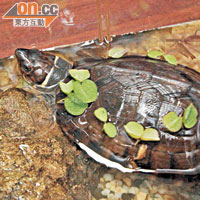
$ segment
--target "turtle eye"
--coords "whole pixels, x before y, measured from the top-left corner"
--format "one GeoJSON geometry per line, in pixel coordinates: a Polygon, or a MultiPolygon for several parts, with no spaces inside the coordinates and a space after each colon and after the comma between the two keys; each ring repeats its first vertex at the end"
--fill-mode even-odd
{"type": "Polygon", "coordinates": [[[23,67],[22,67],[24,72],[28,73],[31,72],[31,67],[27,66],[28,65],[23,65],[23,67]]]}

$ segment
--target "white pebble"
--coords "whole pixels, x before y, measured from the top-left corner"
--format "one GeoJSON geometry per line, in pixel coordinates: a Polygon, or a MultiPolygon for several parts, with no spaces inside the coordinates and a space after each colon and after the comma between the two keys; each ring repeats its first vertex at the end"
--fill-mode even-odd
{"type": "Polygon", "coordinates": [[[158,191],[158,187],[154,185],[152,187],[152,193],[156,193],[158,191]]]}
{"type": "Polygon", "coordinates": [[[112,181],[114,178],[115,177],[111,174],[106,174],[108,173],[104,174],[104,176],[103,177],[106,182],[112,181]]]}
{"type": "Polygon", "coordinates": [[[116,185],[118,186],[122,186],[122,184],[123,184],[121,180],[116,180],[116,185]]]}
{"type": "Polygon", "coordinates": [[[144,193],[149,193],[149,190],[146,188],[144,188],[140,187],[140,191],[144,193]]]}
{"type": "Polygon", "coordinates": [[[121,199],[122,193],[120,193],[116,192],[115,194],[115,198],[119,199],[120,197],[121,199]]]}
{"type": "Polygon", "coordinates": [[[140,190],[136,187],[132,187],[130,188],[128,193],[133,194],[135,194],[140,190]]]}
{"type": "Polygon", "coordinates": [[[110,193],[110,189],[109,191],[107,188],[105,189],[100,193],[104,196],[108,196],[110,193]]]}
{"type": "Polygon", "coordinates": [[[124,193],[129,193],[129,189],[131,189],[127,186],[125,185],[124,184],[122,188],[124,189],[124,193]]]}
{"type": "Polygon", "coordinates": [[[110,189],[110,182],[107,182],[105,186],[107,189],[110,189]]]}
{"type": "Polygon", "coordinates": [[[102,189],[104,188],[104,185],[100,183],[97,185],[97,188],[102,189]]]}
{"type": "Polygon", "coordinates": [[[129,187],[125,186],[127,185],[122,185],[124,186],[122,187],[124,191],[124,193],[128,193],[129,191],[129,187]]]}
{"type": "Polygon", "coordinates": [[[115,192],[117,193],[121,193],[121,194],[125,192],[125,190],[121,187],[118,186],[118,188],[117,186],[115,192]]]}
{"type": "Polygon", "coordinates": [[[111,193],[107,196],[107,200],[118,200],[115,196],[115,195],[111,193]]]}
{"type": "Polygon", "coordinates": [[[154,199],[159,200],[163,200],[163,198],[160,194],[156,194],[154,197],[154,199]]]}
{"type": "Polygon", "coordinates": [[[104,183],[105,182],[104,178],[100,178],[100,183],[104,183]]]}
{"type": "Polygon", "coordinates": [[[161,194],[163,194],[167,193],[167,188],[161,185],[159,188],[158,192],[161,194]]]}
{"type": "Polygon", "coordinates": [[[116,180],[112,180],[114,181],[111,181],[109,185],[111,187],[109,189],[114,192],[115,192],[116,186],[116,180]]]}
{"type": "Polygon", "coordinates": [[[160,189],[159,192],[160,194],[164,194],[168,193],[168,190],[166,189],[160,189]]]}
{"type": "Polygon", "coordinates": [[[146,200],[147,195],[148,194],[140,191],[139,191],[136,196],[136,200],[146,200]]]}

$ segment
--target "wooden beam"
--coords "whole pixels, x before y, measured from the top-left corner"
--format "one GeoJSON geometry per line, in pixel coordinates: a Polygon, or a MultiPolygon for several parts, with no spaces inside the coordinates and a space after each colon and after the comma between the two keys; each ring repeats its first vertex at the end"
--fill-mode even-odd
{"type": "MultiPolygon", "coordinates": [[[[46,3],[52,4],[55,3],[59,5],[60,9],[59,15],[53,23],[47,28],[13,27],[13,23],[12,19],[2,19],[2,16],[16,3],[21,1],[11,0],[0,0],[0,58],[12,55],[16,48],[37,48],[41,49],[50,47],[75,43],[95,39],[99,37],[96,0],[83,0],[79,1],[71,0],[36,0],[39,4],[46,3]]],[[[200,0],[125,0],[121,1],[117,0],[108,0],[110,31],[110,35],[118,35],[131,32],[136,32],[174,24],[194,20],[200,19],[200,0]]],[[[106,21],[106,0],[100,0],[100,10],[102,18],[102,35],[107,36],[106,21]]],[[[31,2],[27,0],[23,0],[23,2],[31,2]]]]}

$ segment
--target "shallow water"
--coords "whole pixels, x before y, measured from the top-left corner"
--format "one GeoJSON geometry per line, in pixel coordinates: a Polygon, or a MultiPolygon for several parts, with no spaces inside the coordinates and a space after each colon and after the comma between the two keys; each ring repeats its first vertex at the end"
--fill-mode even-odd
{"type": "MultiPolygon", "coordinates": [[[[69,188],[76,187],[76,181],[69,187],[57,180],[63,179],[67,183],[67,174],[70,174],[64,166],[71,162],[64,159],[59,161],[59,155],[56,159],[56,154],[62,154],[58,151],[65,152],[54,138],[47,145],[42,143],[50,133],[55,134],[55,138],[60,138],[64,137],[58,130],[54,130],[53,121],[52,117],[40,115],[40,119],[37,112],[29,111],[32,105],[39,101],[34,97],[25,95],[25,99],[30,103],[27,110],[25,105],[24,96],[20,97],[19,104],[13,101],[9,104],[18,104],[10,111],[17,110],[20,105],[26,112],[16,115],[11,112],[1,125],[0,134],[1,137],[0,144],[2,148],[0,160],[1,172],[3,178],[0,182],[0,191],[1,199],[44,199],[44,193],[42,197],[42,192],[48,192],[46,184],[52,184],[56,189],[54,193],[57,199],[70,199],[69,196],[61,195],[56,196],[56,194],[66,193],[70,194],[69,188]],[[34,152],[40,151],[45,145],[45,149],[52,145],[53,149],[48,149],[54,153],[44,152],[39,154],[42,158],[47,156],[46,163],[48,170],[44,170],[50,178],[44,181],[42,171],[39,179],[41,183],[31,181],[32,174],[27,169],[31,171],[31,167],[40,167],[34,164],[38,158],[34,152]],[[15,192],[24,188],[16,180],[23,182],[23,178],[28,176],[30,180],[25,178],[26,183],[34,183],[39,189],[36,196],[31,196],[30,193],[21,193],[15,192]],[[18,124],[7,131],[5,121],[11,119],[11,114],[16,121],[12,121],[7,125],[18,124]],[[40,144],[37,148],[30,143],[30,139],[34,143],[40,144]],[[27,124],[33,123],[33,126],[26,130],[27,124]],[[30,120],[25,117],[27,112],[30,112],[30,120]],[[44,131],[48,125],[53,131],[44,131]],[[23,153],[25,159],[19,156],[19,151],[23,153]],[[27,122],[24,124],[19,122],[21,120],[27,122]],[[36,124],[39,130],[34,129],[36,124]],[[16,166],[21,166],[18,171],[16,166]],[[17,155],[13,154],[13,148],[17,155]],[[43,189],[38,184],[43,185],[43,189]],[[53,154],[53,160],[50,159],[53,154]],[[8,161],[13,159],[14,162],[8,161]],[[20,127],[18,131],[16,127],[20,127]],[[53,122],[48,124],[47,122],[53,122]],[[27,140],[29,145],[27,146],[27,140]],[[54,172],[52,176],[51,172],[54,172]]],[[[97,45],[98,41],[94,41],[89,44],[82,44],[61,48],[57,48],[53,50],[49,50],[52,54],[56,54],[77,65],[88,64],[96,62],[100,60],[108,58],[108,52],[111,47],[119,47],[124,49],[124,56],[131,55],[141,55],[146,56],[148,51],[156,49],[168,54],[173,54],[176,58],[179,64],[186,65],[200,72],[200,21],[191,23],[176,27],[146,32],[135,35],[127,35],[113,38],[111,45],[97,45]]],[[[135,199],[139,200],[152,199],[168,200],[181,199],[200,199],[200,175],[192,176],[164,175],[156,175],[136,173],[134,174],[124,174],[116,170],[101,167],[101,174],[100,172],[94,185],[91,180],[88,186],[90,193],[87,198],[90,199],[124,199],[135,199]]],[[[8,59],[2,59],[0,62],[0,89],[3,91],[15,87],[24,89],[30,92],[31,88],[24,81],[17,66],[15,57],[8,59]]],[[[50,109],[43,111],[47,107],[43,106],[40,111],[51,112],[50,109]]],[[[90,170],[86,173],[89,176],[93,175],[94,171],[90,170]]],[[[9,107],[4,108],[1,104],[1,112],[9,107]]],[[[32,187],[23,189],[33,191],[32,187]]],[[[81,199],[79,198],[72,195],[72,199],[81,199]]],[[[47,198],[52,200],[54,195],[47,198]]],[[[90,159],[90,163],[95,162],[90,159]]],[[[83,200],[87,197],[82,197],[83,200]]],[[[35,93],[37,91],[31,90],[35,93]]]]}

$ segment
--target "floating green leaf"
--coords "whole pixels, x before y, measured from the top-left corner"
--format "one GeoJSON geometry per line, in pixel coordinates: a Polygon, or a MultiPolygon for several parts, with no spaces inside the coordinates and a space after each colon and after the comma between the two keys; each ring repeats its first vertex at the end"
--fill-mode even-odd
{"type": "Polygon", "coordinates": [[[144,129],[142,125],[136,122],[132,121],[130,122],[128,122],[124,127],[129,136],[135,139],[140,139],[144,131],[144,129]]]}
{"type": "Polygon", "coordinates": [[[70,93],[64,100],[64,104],[65,108],[67,111],[68,112],[71,114],[76,116],[79,115],[83,114],[83,113],[88,106],[88,104],[86,103],[81,102],[74,93],[70,93]]]}
{"type": "Polygon", "coordinates": [[[162,119],[162,121],[165,126],[168,130],[172,132],[176,132],[180,130],[182,126],[182,117],[176,116],[178,115],[174,112],[169,112],[169,113],[165,115],[162,119]]]}
{"type": "Polygon", "coordinates": [[[175,56],[168,54],[166,55],[164,55],[165,60],[169,63],[175,65],[177,65],[177,61],[175,56]]]}
{"type": "Polygon", "coordinates": [[[71,76],[72,77],[76,80],[82,82],[90,77],[90,72],[88,70],[84,69],[76,70],[78,69],[69,69],[69,73],[71,76]]]}
{"type": "Polygon", "coordinates": [[[127,51],[125,48],[121,47],[117,46],[119,47],[116,46],[116,47],[111,48],[108,53],[108,56],[114,58],[119,58],[123,56],[127,51]]]}
{"type": "Polygon", "coordinates": [[[141,140],[146,141],[160,141],[160,138],[157,130],[153,128],[149,128],[145,129],[142,136],[141,135],[141,140]]]}
{"type": "Polygon", "coordinates": [[[79,105],[86,104],[80,100],[75,93],[71,92],[68,96],[71,101],[77,104],[81,104],[79,105]]]}
{"type": "Polygon", "coordinates": [[[94,82],[90,80],[86,80],[81,83],[79,81],[75,81],[74,84],[74,92],[79,99],[83,102],[86,103],[90,103],[96,100],[98,92],[97,94],[97,87],[95,83],[96,82],[94,82]]]}
{"type": "Polygon", "coordinates": [[[187,127],[188,129],[193,127],[197,122],[198,111],[197,110],[193,104],[192,103],[185,109],[183,119],[183,123],[186,129],[187,127]]]}
{"type": "Polygon", "coordinates": [[[163,52],[162,52],[158,50],[153,50],[148,52],[148,57],[153,58],[157,58],[163,55],[163,52]]]}
{"type": "Polygon", "coordinates": [[[74,80],[69,81],[68,83],[60,82],[59,83],[60,88],[63,93],[68,94],[72,92],[73,90],[73,86],[74,80]]]}
{"type": "Polygon", "coordinates": [[[94,111],[94,114],[96,118],[103,122],[106,122],[108,118],[108,114],[105,108],[102,107],[97,109],[94,111]]]}
{"type": "Polygon", "coordinates": [[[112,123],[108,122],[110,123],[105,123],[103,127],[104,132],[110,137],[113,138],[117,135],[117,130],[116,126],[112,123]]]}

